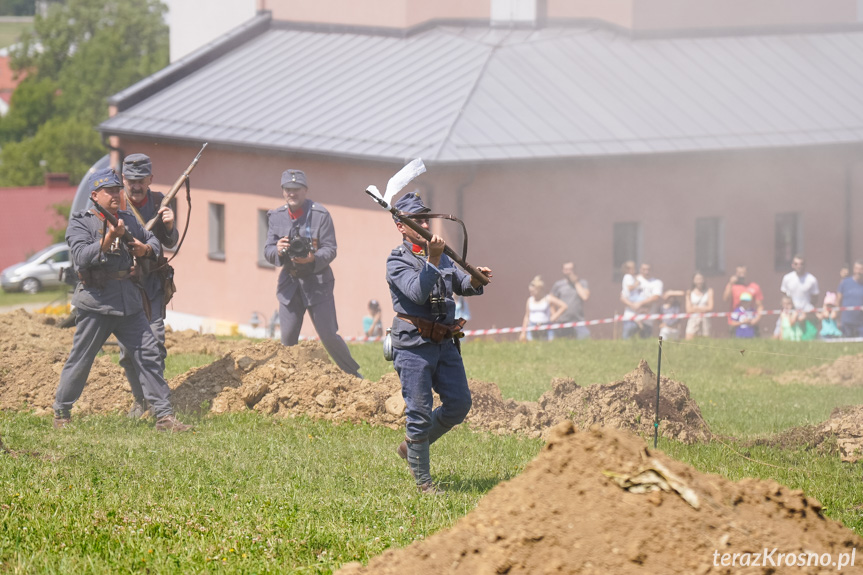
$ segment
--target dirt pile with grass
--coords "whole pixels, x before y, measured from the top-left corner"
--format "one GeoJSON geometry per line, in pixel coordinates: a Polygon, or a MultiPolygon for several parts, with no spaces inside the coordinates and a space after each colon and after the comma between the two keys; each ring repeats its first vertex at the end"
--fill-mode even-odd
{"type": "Polygon", "coordinates": [[[863,386],[863,354],[839,357],[831,363],[800,370],[795,370],[782,373],[775,377],[776,381],[781,384],[828,385],[851,387],[863,386]]]}
{"type": "MultiPolygon", "coordinates": [[[[293,347],[284,347],[277,341],[221,340],[192,331],[168,332],[165,339],[169,354],[188,353],[220,355],[220,359],[169,380],[174,405],[181,411],[235,412],[249,409],[279,416],[305,415],[336,421],[366,422],[396,428],[404,425],[404,403],[397,374],[390,372],[376,382],[354,378],[335,367],[319,342],[305,342],[293,347]]],[[[582,429],[596,423],[652,436],[656,394],[656,378],[643,360],[637,369],[617,382],[580,387],[571,379],[556,380],[538,402],[521,402],[503,398],[497,384],[471,380],[473,406],[466,422],[474,429],[499,433],[520,433],[533,437],[543,437],[554,424],[571,419],[582,429]]],[[[0,316],[0,350],[5,354],[0,375],[0,408],[34,408],[39,413],[50,409],[61,370],[71,348],[73,329],[58,329],[54,319],[21,311],[0,316]]],[[[663,377],[660,389],[660,434],[685,442],[709,439],[710,434],[686,386],[663,377]]],[[[81,399],[75,406],[78,413],[103,413],[126,409],[133,401],[123,371],[106,357],[99,357],[95,363],[81,399]]]]}
{"type": "MultiPolygon", "coordinates": [[[[537,402],[519,402],[503,399],[496,385],[471,381],[474,404],[467,420],[473,427],[496,432],[518,432],[537,437],[547,435],[549,429],[560,422],[570,420],[580,429],[586,429],[595,424],[632,431],[641,435],[653,436],[656,402],[656,376],[643,359],[637,368],[618,381],[581,387],[571,379],[556,379],[552,381],[552,388],[541,396],[537,402]]],[[[711,435],[697,404],[690,396],[688,388],[684,384],[661,377],[659,414],[661,419],[659,429],[660,435],[688,443],[710,440],[711,435]]]]}
{"type": "Polygon", "coordinates": [[[843,461],[853,463],[863,459],[863,405],[838,407],[834,409],[827,420],[818,424],[795,427],[787,430],[773,437],[755,441],[755,444],[786,448],[802,448],[816,449],[822,452],[838,454],[843,461]]]}
{"type": "Polygon", "coordinates": [[[705,474],[645,447],[644,441],[624,431],[595,428],[585,432],[576,430],[571,423],[562,423],[553,429],[543,450],[518,477],[495,487],[474,509],[451,528],[402,549],[390,550],[371,560],[366,568],[357,563],[345,564],[338,575],[539,574],[547,573],[614,574],[621,575],[651,573],[685,574],[726,573],[760,574],[767,573],[811,574],[837,572],[836,567],[804,566],[796,566],[801,553],[831,554],[832,561],[862,545],[863,539],[837,522],[824,517],[819,501],[774,482],[748,479],[735,483],[715,475],[705,474]],[[734,567],[721,565],[725,554],[739,553],[734,567]],[[795,567],[788,566],[778,554],[794,554],[795,567]],[[768,559],[754,554],[772,553],[768,559]]]}

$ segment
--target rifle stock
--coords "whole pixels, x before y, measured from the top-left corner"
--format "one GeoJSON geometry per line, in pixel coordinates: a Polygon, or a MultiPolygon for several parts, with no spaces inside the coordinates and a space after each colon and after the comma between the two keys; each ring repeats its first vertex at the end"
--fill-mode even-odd
{"type": "MultiPolygon", "coordinates": [[[[377,197],[367,189],[366,193],[370,195],[376,202],[395,216],[403,224],[416,232],[427,241],[431,241],[433,234],[408,217],[393,206],[390,205],[381,198],[377,197]]],[[[444,253],[460,266],[483,286],[488,285],[490,279],[484,274],[469,264],[451,249],[449,245],[445,245],[444,249],[444,253]]]]}
{"type": "MultiPolygon", "coordinates": [[[[201,149],[191,163],[175,182],[170,190],[165,195],[159,207],[160,209],[166,206],[172,201],[188,178],[190,174],[197,164],[205,148],[207,147],[208,143],[204,143],[201,149]]],[[[153,227],[159,218],[159,215],[157,214],[143,226],[148,231],[152,231],[153,227]]]]}

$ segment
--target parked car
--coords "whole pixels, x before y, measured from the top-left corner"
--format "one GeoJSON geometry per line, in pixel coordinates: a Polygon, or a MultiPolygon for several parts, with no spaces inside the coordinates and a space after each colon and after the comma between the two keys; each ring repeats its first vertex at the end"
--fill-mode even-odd
{"type": "Polygon", "coordinates": [[[54,288],[66,285],[61,278],[61,271],[71,266],[69,248],[66,243],[56,243],[40,251],[22,263],[15,264],[3,270],[0,274],[0,286],[5,292],[20,291],[32,294],[36,293],[45,288],[54,288]]]}

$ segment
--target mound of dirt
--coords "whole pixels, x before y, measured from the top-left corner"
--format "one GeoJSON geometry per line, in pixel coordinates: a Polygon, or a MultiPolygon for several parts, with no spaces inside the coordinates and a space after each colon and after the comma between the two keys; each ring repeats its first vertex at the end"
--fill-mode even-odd
{"type": "Polygon", "coordinates": [[[850,387],[863,386],[863,354],[840,357],[829,364],[813,367],[803,370],[795,370],[782,373],[774,378],[779,384],[790,384],[797,383],[807,385],[832,385],[850,387]]]}
{"type": "Polygon", "coordinates": [[[312,417],[337,421],[367,422],[395,428],[403,424],[404,403],[401,397],[401,387],[395,374],[386,375],[379,383],[358,379],[343,372],[332,363],[319,342],[305,341],[296,346],[286,347],[278,342],[268,340],[230,352],[212,364],[192,370],[171,380],[173,403],[182,410],[189,411],[199,410],[204,406],[214,413],[232,412],[252,409],[263,413],[284,416],[308,415],[312,417]]]}
{"type": "MultiPolygon", "coordinates": [[[[563,421],[572,420],[577,427],[585,430],[594,424],[633,431],[641,435],[652,436],[656,399],[656,377],[643,359],[637,368],[617,382],[580,387],[571,379],[556,379],[552,381],[552,389],[542,395],[537,402],[517,402],[510,399],[504,400],[495,384],[471,381],[474,403],[466,421],[474,428],[497,432],[519,432],[535,437],[547,435],[549,429],[563,421]]],[[[695,401],[691,399],[688,388],[684,384],[661,377],[659,414],[661,419],[659,429],[663,436],[687,443],[710,440],[711,435],[695,401]]]]}
{"type": "Polygon", "coordinates": [[[570,422],[555,426],[543,451],[519,476],[494,488],[474,509],[451,528],[402,549],[388,551],[370,561],[366,568],[357,563],[344,564],[338,575],[512,574],[575,573],[593,574],[694,573],[781,573],[808,574],[837,572],[836,566],[804,566],[810,556],[803,555],[803,566],[797,566],[801,553],[831,554],[831,560],[849,559],[853,549],[863,546],[863,540],[841,524],[824,517],[818,501],[774,482],[747,479],[734,483],[719,476],[706,474],[644,447],[644,441],[623,431],[596,428],[578,433],[570,422]],[[793,554],[794,567],[788,566],[786,554],[793,554]]]}
{"type": "Polygon", "coordinates": [[[863,459],[863,405],[836,407],[831,413],[829,419],[819,424],[796,427],[787,430],[774,437],[755,442],[759,444],[784,447],[804,447],[813,448],[828,452],[838,452],[842,460],[846,462],[855,462],[863,459]]]}
{"type": "MultiPolygon", "coordinates": [[[[389,372],[378,382],[357,379],[334,367],[320,343],[310,341],[288,348],[275,341],[221,340],[192,331],[172,332],[165,333],[169,354],[189,353],[222,355],[215,363],[192,370],[169,381],[174,405],[181,411],[200,411],[205,407],[216,414],[251,409],[267,414],[290,415],[302,414],[337,421],[361,421],[395,428],[404,425],[404,404],[397,375],[389,372]]],[[[618,382],[581,387],[570,379],[555,380],[538,402],[521,402],[503,398],[497,384],[471,380],[473,405],[466,422],[474,429],[502,433],[520,433],[533,437],[543,437],[553,425],[571,418],[580,429],[595,424],[626,429],[645,435],[653,434],[656,377],[643,360],[637,369],[618,382]]],[[[50,410],[61,370],[71,348],[73,329],[56,329],[52,319],[20,311],[0,316],[0,349],[5,355],[0,374],[0,409],[34,408],[38,414],[50,410]]],[[[663,377],[661,386],[660,431],[663,436],[686,442],[709,440],[710,434],[686,386],[663,377]]],[[[123,370],[106,358],[98,358],[76,410],[80,413],[103,413],[126,409],[133,401],[123,370]]]]}
{"type": "Polygon", "coordinates": [[[214,334],[202,334],[193,330],[174,331],[167,327],[165,337],[165,346],[169,354],[197,354],[221,356],[229,352],[243,348],[249,345],[249,341],[242,339],[218,339],[214,334]]]}

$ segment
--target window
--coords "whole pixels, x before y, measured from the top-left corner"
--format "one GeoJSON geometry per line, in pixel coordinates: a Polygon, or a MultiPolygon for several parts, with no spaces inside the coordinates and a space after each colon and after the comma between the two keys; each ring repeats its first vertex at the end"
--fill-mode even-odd
{"type": "Polygon", "coordinates": [[[224,222],[224,204],[209,203],[209,210],[208,249],[208,257],[213,259],[225,261],[224,222]]]}
{"type": "Polygon", "coordinates": [[[615,281],[620,281],[623,276],[621,269],[623,264],[628,261],[640,263],[642,254],[642,231],[640,222],[618,222],[614,223],[613,252],[613,277],[615,281]]]}
{"type": "Polygon", "coordinates": [[[775,271],[789,271],[792,260],[795,254],[803,252],[802,223],[802,219],[800,213],[784,213],[776,215],[775,226],[775,271]]]}
{"type": "Polygon", "coordinates": [[[695,234],[695,269],[706,275],[717,275],[724,274],[724,227],[722,219],[717,217],[696,219],[695,234]]]}
{"type": "Polygon", "coordinates": [[[267,241],[268,227],[268,214],[267,210],[258,210],[258,257],[258,265],[264,267],[273,268],[274,266],[265,259],[264,249],[267,241]]]}

